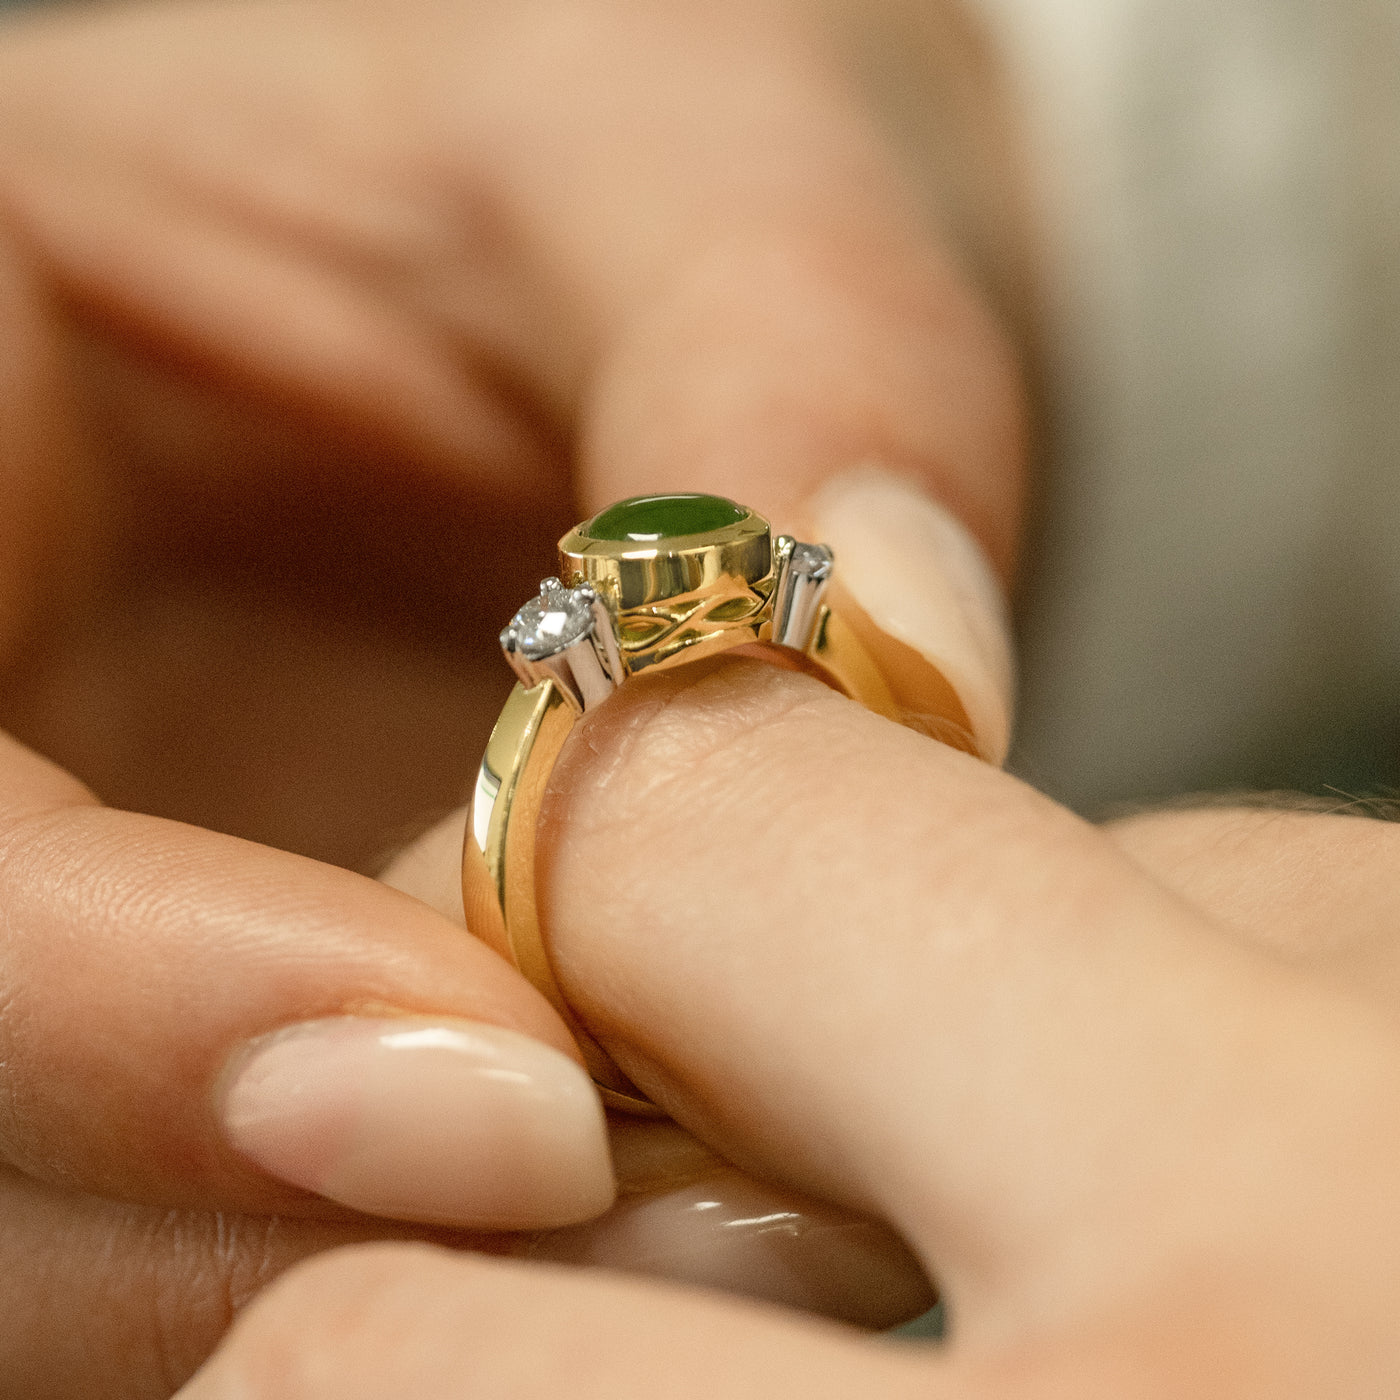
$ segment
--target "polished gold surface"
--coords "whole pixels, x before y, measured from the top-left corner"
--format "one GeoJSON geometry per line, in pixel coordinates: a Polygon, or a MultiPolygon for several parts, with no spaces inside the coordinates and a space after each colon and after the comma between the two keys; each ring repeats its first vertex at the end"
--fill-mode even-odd
{"type": "Polygon", "coordinates": [[[896,720],[901,719],[901,713],[888,684],[855,631],[840,613],[828,606],[822,608],[812,640],[804,653],[814,672],[828,684],[877,713],[896,720]]]}
{"type": "MultiPolygon", "coordinates": [[[[560,541],[560,577],[570,588],[589,583],[605,601],[616,628],[626,675],[697,661],[732,648],[770,642],[777,575],[794,542],[773,540],[768,522],[751,511],[745,520],[705,535],[671,537],[652,544],[592,539],[575,529],[560,541]]],[[[482,762],[463,854],[463,890],[469,928],[509,958],[549,999],[572,1029],[605,1104],[631,1112],[654,1115],[660,1111],[635,1087],[577,1019],[556,981],[539,917],[535,874],[537,829],[546,786],[556,760],[582,709],[553,679],[528,687],[518,685],[506,704],[482,762]]],[[[771,647],[774,659],[806,670],[877,713],[902,722],[910,720],[861,634],[868,622],[858,609],[842,607],[840,591],[819,607],[803,647],[771,647]]]]}
{"type": "Polygon", "coordinates": [[[560,577],[567,586],[591,583],[612,608],[617,620],[618,638],[629,674],[694,660],[758,640],[776,580],[774,551],[769,523],[752,511],[744,520],[709,534],[671,537],[652,544],[594,539],[573,530],[560,541],[560,577]]]}
{"type": "Polygon", "coordinates": [[[975,757],[988,758],[979,749],[968,714],[957,692],[939,669],[914,649],[880,629],[842,586],[838,576],[829,591],[831,613],[838,623],[827,654],[817,658],[828,671],[833,685],[873,710],[975,757]]]}
{"type": "Polygon", "coordinates": [[[508,958],[547,997],[569,1026],[606,1104],[636,1114],[656,1115],[660,1113],[632,1084],[577,1019],[557,983],[540,928],[536,884],[536,841],[540,811],[549,775],[578,714],[555,682],[547,681],[529,690],[517,685],[509,697],[491,737],[478,777],[463,854],[463,898],[469,929],[508,958]]]}
{"type": "Polygon", "coordinates": [[[729,581],[751,589],[772,578],[774,559],[769,521],[749,510],[746,518],[722,529],[699,535],[672,536],[653,542],[594,539],[575,528],[559,541],[560,576],[565,583],[591,582],[620,614],[697,593],[709,595],[729,581]]]}

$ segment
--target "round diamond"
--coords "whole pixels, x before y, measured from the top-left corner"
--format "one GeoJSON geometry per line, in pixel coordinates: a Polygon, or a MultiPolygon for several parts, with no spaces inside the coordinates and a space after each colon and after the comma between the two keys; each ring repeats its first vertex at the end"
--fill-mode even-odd
{"type": "Polygon", "coordinates": [[[546,585],[539,596],[525,604],[517,613],[503,636],[503,641],[515,647],[526,659],[534,661],[545,659],[589,635],[593,628],[592,595],[581,590],[546,585]]]}
{"type": "Polygon", "coordinates": [[[834,557],[830,548],[824,545],[797,542],[793,546],[790,557],[789,566],[793,573],[822,583],[831,576],[834,566],[834,557]]]}

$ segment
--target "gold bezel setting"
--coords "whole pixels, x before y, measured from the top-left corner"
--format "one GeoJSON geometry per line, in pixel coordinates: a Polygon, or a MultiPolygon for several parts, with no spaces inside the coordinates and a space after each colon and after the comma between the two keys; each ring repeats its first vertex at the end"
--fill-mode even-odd
{"type": "Polygon", "coordinates": [[[703,646],[703,655],[757,640],[776,583],[775,551],[769,522],[750,510],[742,520],[715,531],[648,541],[595,539],[584,533],[584,526],[571,531],[559,542],[560,576],[570,586],[590,585],[608,604],[616,617],[618,641],[629,674],[700,657],[690,649],[703,646]]]}

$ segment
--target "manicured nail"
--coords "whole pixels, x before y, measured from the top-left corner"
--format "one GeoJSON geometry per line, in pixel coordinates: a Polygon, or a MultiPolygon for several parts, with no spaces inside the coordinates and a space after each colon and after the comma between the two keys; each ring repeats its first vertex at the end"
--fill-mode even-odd
{"type": "Polygon", "coordinates": [[[915,1257],[887,1228],[863,1217],[749,1179],[723,1166],[698,1181],[641,1195],[626,1195],[603,1221],[523,1239],[517,1252],[527,1258],[666,1277],[670,1280],[741,1294],[871,1328],[892,1327],[926,1312],[936,1299],[915,1257]]]}
{"type": "Polygon", "coordinates": [[[469,1228],[537,1229],[589,1221],[612,1205],[615,1187],[602,1107],[584,1071],[562,1053],[513,1031],[473,1022],[411,1018],[380,1020],[342,1017],[297,1025],[252,1043],[237,1060],[221,1105],[225,1134],[234,1148],[276,1178],[361,1211],[394,1218],[469,1228]]]}
{"type": "MultiPolygon", "coordinates": [[[[869,466],[828,481],[809,506],[812,535],[834,549],[840,582],[878,629],[914,651],[946,679],[962,705],[978,751],[991,762],[1003,762],[1009,745],[1014,689],[1014,666],[1005,598],[980,546],[958,519],[904,477],[869,466]]],[[[899,696],[903,703],[917,702],[918,697],[899,696]]]]}

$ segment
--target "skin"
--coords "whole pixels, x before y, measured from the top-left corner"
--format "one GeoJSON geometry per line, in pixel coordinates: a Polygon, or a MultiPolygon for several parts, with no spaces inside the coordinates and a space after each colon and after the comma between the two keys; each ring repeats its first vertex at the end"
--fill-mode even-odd
{"type": "MultiPolygon", "coordinates": [[[[1025,416],[1010,342],[928,218],[929,197],[860,86],[850,39],[802,4],[651,5],[628,1],[117,6],[8,18],[0,32],[0,900],[0,1394],[165,1397],[206,1357],[246,1299],[293,1262],[339,1243],[424,1234],[353,1215],[264,1177],[223,1143],[214,1108],[222,1066],[252,1037],[313,1017],[384,1009],[482,1019],[572,1049],[559,1019],[513,971],[424,904],[366,878],[413,829],[457,803],[509,681],[494,636],[544,572],[563,528],[609,499],[679,483],[734,495],[783,522],[829,474],[875,459],[919,482],[960,515],[1009,576],[1018,532],[1025,416]]],[[[897,1297],[880,1316],[848,1297],[816,1304],[872,1325],[915,1311],[928,1296],[902,1249],[877,1230],[897,1297]]],[[[450,1244],[513,1250],[520,1241],[431,1236],[450,1244]]]]}
{"type": "Polygon", "coordinates": [[[1152,814],[1097,830],[992,768],[863,711],[807,678],[746,660],[639,682],[578,730],[556,774],[549,907],[552,947],[572,1001],[639,1082],[703,1140],[753,1170],[892,1221],[942,1281],[953,1317],[951,1344],[925,1353],[704,1295],[390,1247],[342,1252],[292,1273],[254,1305],[186,1395],[192,1400],[382,1396],[593,1397],[917,1396],[926,1399],[1385,1397],[1400,1385],[1397,1155],[1400,1151],[1400,1029],[1393,879],[1400,827],[1343,816],[1241,809],[1152,814]],[[709,814],[705,844],[677,839],[696,809],[709,814]]]}
{"type": "MultiPolygon", "coordinates": [[[[8,28],[0,37],[0,453],[5,724],[21,741],[0,753],[4,898],[0,1377],[16,1396],[169,1395],[264,1284],[307,1254],[399,1231],[337,1213],[258,1176],[220,1146],[210,1104],[220,1065],[250,1034],[365,1004],[479,1016],[567,1045],[540,999],[425,906],[357,876],[424,811],[451,805],[501,694],[494,630],[547,567],[549,541],[593,505],[681,477],[787,517],[827,473],[875,456],[917,478],[962,516],[1008,576],[1018,530],[1022,417],[1014,363],[992,318],[932,235],[890,139],[800,6],[341,4],[108,11],[8,28]]],[[[772,1394],[1365,1396],[1394,1394],[1396,1063],[1383,879],[1394,864],[1388,829],[1318,817],[1170,816],[1098,833],[992,771],[852,710],[799,678],[753,668],[646,689],[581,742],[560,780],[551,922],[571,995],[630,1071],[718,1153],[780,1184],[897,1226],[949,1290],[955,1345],[933,1361],[714,1298],[392,1245],[330,1253],[267,1291],[190,1394],[772,1394]],[[777,832],[783,855],[703,909],[685,893],[749,862],[752,832],[777,832]],[[667,831],[679,785],[723,819],[703,851],[667,831]],[[653,832],[616,863],[588,845],[621,828],[653,832]],[[814,775],[814,751],[850,760],[814,775]]]]}

